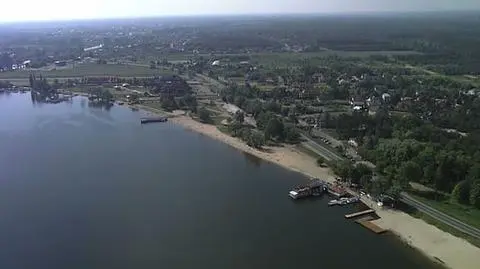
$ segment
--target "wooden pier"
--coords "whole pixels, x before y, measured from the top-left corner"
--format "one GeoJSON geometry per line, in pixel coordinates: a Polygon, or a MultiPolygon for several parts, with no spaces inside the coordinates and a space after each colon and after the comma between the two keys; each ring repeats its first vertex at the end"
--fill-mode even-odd
{"type": "Polygon", "coordinates": [[[373,213],[376,211],[372,209],[367,209],[369,210],[366,210],[359,212],[354,213],[345,215],[346,216],[344,217],[348,219],[357,217],[373,213]]]}
{"type": "Polygon", "coordinates": [[[366,217],[368,218],[364,218],[354,221],[366,228],[377,234],[380,234],[386,232],[387,230],[380,227],[372,222],[373,218],[370,218],[366,217]]]}

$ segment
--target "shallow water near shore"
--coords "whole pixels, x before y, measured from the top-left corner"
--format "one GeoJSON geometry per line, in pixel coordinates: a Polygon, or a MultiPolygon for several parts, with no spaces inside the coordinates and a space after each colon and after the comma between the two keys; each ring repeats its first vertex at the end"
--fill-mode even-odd
{"type": "Polygon", "coordinates": [[[85,98],[77,97],[71,102],[56,104],[33,104],[29,94],[1,94],[0,99],[0,248],[0,268],[219,268],[390,268],[436,268],[440,267],[390,234],[377,235],[344,218],[344,214],[355,211],[355,206],[327,208],[328,197],[296,202],[291,201],[287,195],[290,188],[308,181],[305,177],[236,150],[219,142],[169,123],[140,125],[141,112],[132,112],[129,108],[114,106],[109,111],[89,106],[85,98]]]}

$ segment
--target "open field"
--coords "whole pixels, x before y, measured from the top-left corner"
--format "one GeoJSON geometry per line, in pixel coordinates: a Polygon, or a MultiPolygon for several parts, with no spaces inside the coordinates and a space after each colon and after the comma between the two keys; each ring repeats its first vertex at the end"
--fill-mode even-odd
{"type": "Polygon", "coordinates": [[[12,81],[15,79],[28,79],[30,73],[34,73],[49,78],[75,78],[87,76],[108,76],[131,77],[139,77],[152,76],[161,74],[172,73],[168,70],[160,69],[150,69],[149,67],[134,65],[112,64],[80,64],[82,65],[77,65],[73,68],[68,68],[52,70],[24,70],[8,72],[0,72],[0,79],[7,79],[12,81]]]}

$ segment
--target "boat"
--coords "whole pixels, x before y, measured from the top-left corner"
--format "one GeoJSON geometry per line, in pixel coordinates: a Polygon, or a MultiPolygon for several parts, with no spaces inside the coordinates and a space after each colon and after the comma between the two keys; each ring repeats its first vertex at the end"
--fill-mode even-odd
{"type": "Polygon", "coordinates": [[[342,197],[338,200],[340,205],[346,205],[348,202],[348,198],[344,197],[342,197]]]}
{"type": "Polygon", "coordinates": [[[360,198],[358,197],[350,197],[352,198],[348,198],[347,203],[349,204],[356,203],[360,201],[360,198]]]}
{"type": "Polygon", "coordinates": [[[328,202],[328,204],[329,206],[338,205],[340,204],[340,201],[338,200],[332,200],[328,202]]]}

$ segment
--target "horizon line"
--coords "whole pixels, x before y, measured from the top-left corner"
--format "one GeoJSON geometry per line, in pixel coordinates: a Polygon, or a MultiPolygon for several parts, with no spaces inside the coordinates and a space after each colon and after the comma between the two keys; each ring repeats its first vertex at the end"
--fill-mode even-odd
{"type": "Polygon", "coordinates": [[[137,20],[150,19],[173,18],[188,18],[201,17],[205,18],[226,17],[262,17],[269,16],[273,17],[284,16],[340,16],[344,15],[363,16],[371,16],[389,14],[401,15],[418,14],[432,14],[473,13],[480,13],[480,9],[476,10],[406,10],[402,11],[388,10],[383,11],[379,10],[365,11],[355,11],[321,12],[296,12],[290,13],[286,12],[260,13],[262,12],[246,13],[223,13],[201,14],[179,14],[157,15],[123,16],[102,17],[80,18],[68,18],[48,19],[44,19],[4,21],[0,21],[0,26],[9,24],[12,25],[17,24],[40,23],[69,22],[107,21],[110,20],[137,20]]]}

